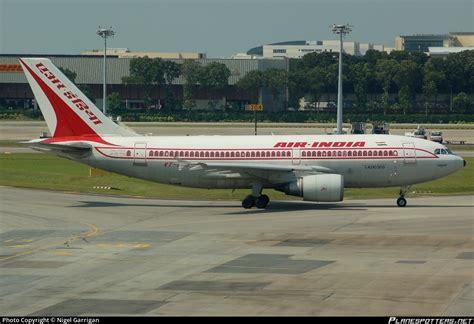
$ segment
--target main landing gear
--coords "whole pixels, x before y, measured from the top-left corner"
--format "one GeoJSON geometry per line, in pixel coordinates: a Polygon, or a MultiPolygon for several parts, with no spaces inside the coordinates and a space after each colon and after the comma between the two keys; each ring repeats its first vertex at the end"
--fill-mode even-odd
{"type": "Polygon", "coordinates": [[[260,184],[256,184],[252,186],[252,194],[247,196],[242,202],[242,207],[246,209],[249,209],[255,206],[256,207],[260,209],[262,209],[266,208],[270,200],[268,196],[263,194],[264,195],[261,194],[262,190],[262,186],[260,184]]]}
{"type": "Polygon", "coordinates": [[[407,203],[407,202],[404,196],[405,196],[405,193],[409,190],[410,186],[404,186],[400,187],[400,194],[399,192],[400,197],[397,199],[397,203],[398,207],[405,207],[407,203]]]}

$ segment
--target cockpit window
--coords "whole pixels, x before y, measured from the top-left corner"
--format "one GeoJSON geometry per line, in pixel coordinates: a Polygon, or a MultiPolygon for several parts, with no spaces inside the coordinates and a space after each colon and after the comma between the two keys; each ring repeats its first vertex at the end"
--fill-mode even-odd
{"type": "Polygon", "coordinates": [[[434,154],[438,155],[442,154],[446,155],[450,154],[448,155],[455,155],[452,151],[446,148],[442,149],[436,149],[434,150],[434,154]]]}

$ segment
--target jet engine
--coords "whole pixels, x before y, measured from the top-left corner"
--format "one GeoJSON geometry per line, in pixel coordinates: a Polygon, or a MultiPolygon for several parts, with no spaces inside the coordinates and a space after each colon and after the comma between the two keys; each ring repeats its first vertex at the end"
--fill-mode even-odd
{"type": "Polygon", "coordinates": [[[319,174],[315,175],[311,175],[302,177],[295,181],[275,189],[284,192],[288,195],[303,197],[305,201],[328,202],[335,202],[343,200],[344,187],[343,176],[338,174],[319,174]]]}

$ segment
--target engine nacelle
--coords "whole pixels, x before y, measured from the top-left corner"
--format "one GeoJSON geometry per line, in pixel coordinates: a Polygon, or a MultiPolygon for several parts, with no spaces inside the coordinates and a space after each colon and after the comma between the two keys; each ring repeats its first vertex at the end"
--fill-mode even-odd
{"type": "Polygon", "coordinates": [[[303,197],[305,201],[328,202],[335,202],[343,200],[344,189],[343,176],[338,174],[319,174],[315,175],[311,175],[300,178],[296,181],[285,185],[277,190],[284,192],[288,195],[303,197]]]}

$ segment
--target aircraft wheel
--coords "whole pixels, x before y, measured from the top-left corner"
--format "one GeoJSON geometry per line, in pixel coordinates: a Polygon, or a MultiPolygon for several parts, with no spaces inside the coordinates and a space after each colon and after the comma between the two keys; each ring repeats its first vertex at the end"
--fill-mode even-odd
{"type": "Polygon", "coordinates": [[[407,203],[406,199],[402,197],[401,197],[397,199],[397,203],[398,207],[405,207],[407,203]]]}
{"type": "Polygon", "coordinates": [[[260,209],[262,209],[266,208],[270,200],[268,196],[266,195],[260,195],[255,202],[255,206],[260,209]]]}
{"type": "Polygon", "coordinates": [[[253,196],[249,195],[242,201],[242,207],[246,209],[249,209],[256,205],[255,204],[256,199],[253,196]]]}

